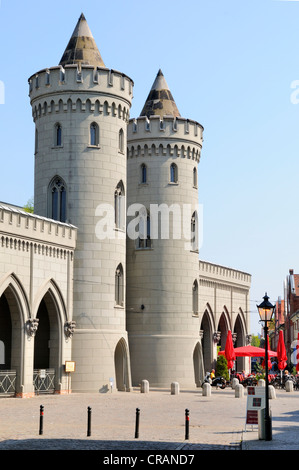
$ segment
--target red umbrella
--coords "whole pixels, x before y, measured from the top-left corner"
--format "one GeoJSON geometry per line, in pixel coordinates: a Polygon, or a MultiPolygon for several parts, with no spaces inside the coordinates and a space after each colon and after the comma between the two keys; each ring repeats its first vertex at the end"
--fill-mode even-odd
{"type": "Polygon", "coordinates": [[[235,358],[236,358],[234,350],[232,338],[232,334],[230,330],[229,329],[227,337],[224,354],[227,360],[227,363],[228,369],[232,369],[234,364],[235,358]]]}
{"type": "MultiPolygon", "coordinates": [[[[237,357],[264,357],[265,355],[265,349],[263,348],[256,347],[249,345],[241,347],[239,347],[234,349],[235,355],[237,357]]],[[[275,357],[277,356],[277,352],[269,350],[268,349],[268,353],[269,357],[275,357]]],[[[221,351],[220,350],[219,355],[225,355],[225,351],[221,351]]]]}
{"type": "Polygon", "coordinates": [[[296,371],[299,371],[299,332],[298,335],[296,348],[297,352],[296,357],[296,371]]]}
{"type": "MultiPolygon", "coordinates": [[[[287,358],[285,345],[283,336],[283,332],[281,329],[279,332],[279,338],[277,346],[277,352],[278,366],[279,370],[284,370],[287,365],[287,358]]],[[[298,361],[296,367],[296,369],[298,365],[298,361]]]]}

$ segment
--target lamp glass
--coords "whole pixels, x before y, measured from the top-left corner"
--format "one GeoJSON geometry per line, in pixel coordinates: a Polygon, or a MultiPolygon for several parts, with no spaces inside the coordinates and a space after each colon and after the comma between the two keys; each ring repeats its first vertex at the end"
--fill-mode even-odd
{"type": "Polygon", "coordinates": [[[259,313],[260,317],[260,319],[264,322],[269,322],[271,319],[273,314],[274,308],[258,308],[259,313]]]}
{"type": "Polygon", "coordinates": [[[271,320],[273,314],[276,307],[269,302],[269,298],[266,293],[266,295],[264,297],[264,301],[259,305],[257,306],[261,321],[267,322],[271,320]]]}

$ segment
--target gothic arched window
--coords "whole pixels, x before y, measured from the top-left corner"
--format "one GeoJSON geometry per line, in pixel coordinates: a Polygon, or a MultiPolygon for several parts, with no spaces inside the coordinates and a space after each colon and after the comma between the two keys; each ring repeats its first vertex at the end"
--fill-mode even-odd
{"type": "Polygon", "coordinates": [[[66,222],[66,196],[67,198],[66,190],[66,186],[64,181],[59,177],[55,177],[50,184],[49,191],[49,217],[55,220],[61,221],[62,222],[66,222]]]}

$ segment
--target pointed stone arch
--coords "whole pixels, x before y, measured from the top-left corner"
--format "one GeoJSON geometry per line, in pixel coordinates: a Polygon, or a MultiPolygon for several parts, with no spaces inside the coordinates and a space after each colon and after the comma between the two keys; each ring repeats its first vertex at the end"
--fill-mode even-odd
{"type": "MultiPolygon", "coordinates": [[[[235,334],[236,340],[235,344],[233,345],[236,347],[240,347],[246,345],[246,324],[243,312],[241,308],[239,308],[239,311],[234,323],[233,333],[235,334]]],[[[236,370],[240,372],[244,370],[249,368],[249,360],[248,358],[238,357],[236,360],[236,370]]]]}
{"type": "Polygon", "coordinates": [[[114,354],[115,376],[115,386],[118,391],[129,391],[131,388],[131,376],[130,369],[129,352],[128,348],[127,343],[123,337],[118,342],[115,348],[114,354]]]}
{"type": "MultiPolygon", "coordinates": [[[[14,273],[9,273],[0,280],[0,309],[1,313],[0,328],[0,340],[2,341],[4,357],[2,368],[3,369],[16,371],[16,382],[15,386],[16,394],[20,394],[24,389],[26,362],[27,355],[25,351],[25,323],[30,317],[30,312],[28,299],[24,288],[18,278],[14,273]]],[[[30,387],[32,383],[32,378],[31,381],[30,387]]]]}
{"type": "Polygon", "coordinates": [[[224,350],[225,348],[226,341],[228,330],[232,331],[231,324],[227,307],[224,305],[222,310],[222,314],[221,314],[218,322],[217,331],[220,332],[220,338],[217,346],[221,346],[221,350],[224,350]]]}
{"type": "Polygon", "coordinates": [[[68,318],[66,306],[62,293],[54,279],[50,278],[51,279],[46,280],[39,289],[35,296],[33,304],[32,313],[33,318],[36,318],[37,310],[42,300],[47,292],[49,291],[57,308],[57,313],[58,311],[61,324],[63,324],[68,318]]]}
{"type": "Polygon", "coordinates": [[[29,301],[24,288],[22,284],[16,275],[12,272],[4,276],[0,281],[0,298],[5,291],[9,286],[15,294],[20,311],[22,324],[30,317],[29,301]]]}
{"type": "Polygon", "coordinates": [[[200,330],[202,337],[201,343],[202,345],[202,360],[203,374],[209,371],[213,368],[214,354],[214,345],[213,334],[215,330],[214,319],[213,310],[212,312],[211,306],[207,302],[204,313],[202,317],[200,326],[200,330]]]}
{"type": "Polygon", "coordinates": [[[52,279],[50,279],[42,285],[34,299],[33,315],[38,321],[38,326],[34,341],[34,362],[33,366],[34,370],[43,369],[53,369],[55,378],[54,381],[54,387],[56,391],[59,390],[62,379],[62,363],[64,339],[64,325],[68,315],[63,297],[57,283],[52,279]]]}
{"type": "Polygon", "coordinates": [[[193,353],[194,378],[196,386],[199,387],[202,385],[205,373],[204,372],[204,362],[203,357],[202,344],[198,341],[194,348],[193,353]]]}

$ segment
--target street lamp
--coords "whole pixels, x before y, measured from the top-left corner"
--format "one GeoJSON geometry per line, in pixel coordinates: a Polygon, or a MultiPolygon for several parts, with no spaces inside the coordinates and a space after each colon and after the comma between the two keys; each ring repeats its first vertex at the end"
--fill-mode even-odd
{"type": "Polygon", "coordinates": [[[260,305],[256,305],[260,316],[260,320],[265,323],[264,324],[265,348],[265,373],[266,377],[265,398],[265,440],[269,441],[272,440],[272,428],[270,415],[269,410],[269,392],[268,385],[269,387],[268,368],[268,340],[267,342],[268,336],[268,322],[270,322],[273,316],[276,307],[269,302],[269,298],[266,293],[263,301],[260,305]]]}

